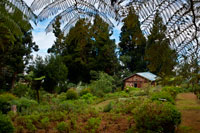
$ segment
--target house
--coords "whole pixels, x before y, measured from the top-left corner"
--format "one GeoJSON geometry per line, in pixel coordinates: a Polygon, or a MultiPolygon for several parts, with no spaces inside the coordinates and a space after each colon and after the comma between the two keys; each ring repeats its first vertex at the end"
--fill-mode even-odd
{"type": "Polygon", "coordinates": [[[128,77],[123,80],[124,82],[124,88],[128,87],[126,86],[141,88],[149,86],[149,85],[154,86],[156,85],[156,82],[155,82],[158,77],[152,73],[148,72],[138,72],[140,73],[136,73],[128,77]]]}

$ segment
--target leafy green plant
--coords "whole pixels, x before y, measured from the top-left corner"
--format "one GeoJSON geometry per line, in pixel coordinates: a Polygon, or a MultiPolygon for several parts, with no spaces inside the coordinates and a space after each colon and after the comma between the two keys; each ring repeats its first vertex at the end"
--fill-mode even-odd
{"type": "Polygon", "coordinates": [[[93,93],[98,96],[102,97],[104,94],[104,93],[108,93],[111,92],[114,87],[113,83],[114,81],[114,80],[111,75],[110,77],[108,74],[101,72],[100,72],[98,76],[98,79],[94,81],[91,82],[90,87],[91,88],[93,93]]]}
{"type": "Polygon", "coordinates": [[[154,100],[161,101],[165,101],[169,102],[173,104],[175,104],[175,102],[173,98],[170,93],[165,91],[160,91],[162,92],[156,92],[152,94],[151,99],[151,100],[156,101],[154,100]]]}
{"type": "Polygon", "coordinates": [[[112,110],[113,106],[113,104],[115,103],[111,102],[105,106],[103,110],[103,112],[110,112],[112,110]]]}
{"type": "Polygon", "coordinates": [[[56,127],[56,128],[60,133],[64,133],[69,132],[70,127],[69,126],[66,122],[62,121],[63,122],[58,123],[56,127]]]}
{"type": "Polygon", "coordinates": [[[97,97],[92,95],[91,93],[88,93],[84,95],[80,98],[83,99],[88,103],[92,103],[97,97]]]}
{"type": "Polygon", "coordinates": [[[33,123],[32,120],[28,119],[26,122],[26,127],[29,131],[34,132],[37,130],[37,129],[33,123]]]}
{"type": "Polygon", "coordinates": [[[48,117],[44,117],[46,118],[41,119],[41,123],[44,129],[47,129],[50,122],[48,117]]]}
{"type": "Polygon", "coordinates": [[[4,94],[0,94],[0,111],[4,114],[5,114],[9,111],[11,110],[11,102],[12,102],[18,98],[13,95],[14,94],[8,93],[2,93],[4,94]]]}
{"type": "Polygon", "coordinates": [[[175,99],[178,93],[182,92],[182,88],[173,86],[166,86],[162,88],[162,91],[165,91],[171,94],[171,96],[175,99]]]}
{"type": "Polygon", "coordinates": [[[73,89],[69,89],[66,94],[66,99],[71,100],[79,98],[78,97],[78,96],[77,92],[73,89]]]}
{"type": "Polygon", "coordinates": [[[13,89],[11,91],[12,93],[19,97],[25,96],[28,92],[28,89],[30,89],[27,84],[17,83],[13,89]]]}
{"type": "Polygon", "coordinates": [[[15,132],[18,133],[22,133],[24,128],[23,126],[19,125],[20,126],[16,126],[15,132]]]}
{"type": "Polygon", "coordinates": [[[148,101],[143,104],[135,109],[134,112],[134,120],[136,123],[136,129],[140,132],[153,132],[172,133],[175,131],[175,127],[179,125],[181,121],[181,114],[175,107],[175,106],[167,102],[163,103],[157,102],[158,101],[150,102],[152,101],[148,101]]]}
{"type": "Polygon", "coordinates": [[[27,111],[29,111],[35,106],[39,104],[34,100],[28,99],[24,97],[20,97],[22,98],[13,101],[13,103],[17,105],[18,111],[24,113],[30,113],[27,111]]]}
{"type": "Polygon", "coordinates": [[[0,133],[13,133],[14,131],[14,127],[11,121],[7,116],[0,113],[0,133]]]}
{"type": "Polygon", "coordinates": [[[82,96],[88,93],[92,93],[91,92],[90,88],[85,88],[80,91],[80,96],[82,96]]]}
{"type": "Polygon", "coordinates": [[[100,126],[101,120],[100,118],[90,118],[87,123],[86,128],[87,130],[88,128],[89,132],[94,133],[98,130],[99,126],[100,126]]]}

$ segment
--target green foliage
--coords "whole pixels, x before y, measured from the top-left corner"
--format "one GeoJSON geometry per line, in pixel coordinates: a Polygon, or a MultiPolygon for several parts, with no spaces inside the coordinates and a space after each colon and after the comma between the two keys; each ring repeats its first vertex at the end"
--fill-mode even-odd
{"type": "Polygon", "coordinates": [[[136,128],[139,132],[143,133],[144,132],[155,132],[170,133],[174,133],[175,131],[175,127],[179,125],[181,121],[181,114],[172,104],[168,103],[149,102],[145,102],[145,103],[135,109],[134,114],[134,119],[136,123],[136,128]]]}
{"type": "Polygon", "coordinates": [[[104,22],[99,16],[96,16],[92,25],[90,22],[85,19],[80,19],[75,25],[75,27],[70,28],[69,34],[65,37],[64,41],[64,45],[65,45],[62,50],[62,54],[60,54],[64,57],[65,63],[69,70],[68,77],[70,82],[75,83],[77,83],[81,81],[84,82],[89,83],[91,79],[90,71],[102,71],[111,75],[113,75],[117,68],[118,64],[117,57],[115,53],[115,50],[116,46],[114,40],[110,39],[111,34],[110,30],[109,25],[104,22]]]}
{"type": "Polygon", "coordinates": [[[103,112],[110,112],[112,110],[113,106],[113,102],[111,102],[105,106],[103,110],[103,112]]]}
{"type": "Polygon", "coordinates": [[[175,102],[172,96],[169,92],[163,91],[159,92],[156,92],[151,95],[151,100],[156,101],[154,100],[159,101],[164,101],[171,102],[169,103],[175,104],[175,102]]]}
{"type": "Polygon", "coordinates": [[[124,89],[128,92],[133,91],[140,91],[141,89],[140,88],[130,87],[129,86],[124,89]]]}
{"type": "Polygon", "coordinates": [[[124,66],[123,65],[125,71],[128,67],[129,71],[133,72],[146,71],[147,69],[147,63],[144,59],[146,44],[146,40],[140,28],[140,23],[136,14],[136,13],[133,8],[129,8],[129,13],[125,19],[123,19],[124,24],[123,25],[121,29],[120,37],[120,41],[122,42],[119,43],[120,49],[120,59],[122,62],[124,66]]]}
{"type": "Polygon", "coordinates": [[[66,80],[67,82],[68,69],[63,62],[63,58],[60,56],[54,56],[52,55],[46,58],[45,77],[47,77],[44,80],[44,85],[43,85],[45,90],[51,92],[55,89],[56,86],[59,86],[61,89],[62,92],[62,89],[66,89],[61,87],[64,87],[66,80]]]}
{"type": "Polygon", "coordinates": [[[91,93],[91,89],[89,88],[85,88],[80,91],[80,96],[82,96],[88,93],[91,93]]]}
{"type": "Polygon", "coordinates": [[[15,86],[11,91],[12,93],[18,97],[25,97],[34,98],[35,94],[36,93],[32,90],[31,89],[27,84],[23,84],[19,82],[15,85],[15,86]]]}
{"type": "Polygon", "coordinates": [[[50,122],[48,117],[44,117],[46,118],[41,119],[41,123],[43,128],[47,129],[50,122]]]}
{"type": "Polygon", "coordinates": [[[78,97],[78,95],[76,91],[72,88],[70,89],[66,92],[66,99],[71,100],[79,98],[78,97]]]}
{"type": "Polygon", "coordinates": [[[113,82],[114,80],[111,75],[110,77],[108,74],[101,72],[100,72],[98,76],[98,79],[96,81],[92,81],[90,85],[90,88],[92,88],[92,91],[95,95],[103,97],[102,96],[105,94],[103,93],[107,93],[111,92],[114,87],[113,82]]]}
{"type": "Polygon", "coordinates": [[[162,91],[166,91],[166,92],[170,93],[170,94],[173,98],[174,100],[176,98],[177,94],[182,92],[184,90],[180,87],[170,86],[166,86],[162,88],[162,91]]]}
{"type": "Polygon", "coordinates": [[[13,104],[16,104],[19,112],[24,113],[29,113],[29,111],[30,111],[37,105],[38,105],[37,101],[30,99],[24,98],[26,97],[22,97],[18,99],[13,101],[13,104]]]}
{"type": "Polygon", "coordinates": [[[97,97],[92,95],[91,93],[86,93],[85,95],[81,96],[81,99],[84,99],[87,103],[91,104],[93,101],[94,103],[94,101],[97,97]]]}
{"type": "Polygon", "coordinates": [[[123,98],[119,99],[121,98],[119,98],[117,102],[114,103],[112,108],[112,112],[119,113],[128,114],[132,114],[133,109],[140,105],[142,101],[143,103],[144,99],[137,99],[123,98]]]}
{"type": "Polygon", "coordinates": [[[70,127],[69,126],[66,122],[63,121],[61,122],[56,125],[56,129],[61,133],[64,133],[69,132],[70,127]]]}
{"type": "Polygon", "coordinates": [[[86,126],[86,129],[88,129],[88,131],[92,133],[96,133],[100,125],[101,121],[101,119],[99,118],[90,118],[90,120],[89,118],[86,126]]]}
{"type": "Polygon", "coordinates": [[[173,73],[172,71],[174,67],[176,64],[176,59],[177,59],[176,55],[176,51],[171,49],[170,44],[170,42],[168,38],[167,39],[165,35],[166,31],[166,26],[163,24],[162,19],[159,15],[158,13],[157,13],[154,19],[153,27],[151,30],[151,34],[148,38],[147,47],[145,54],[145,60],[148,61],[148,67],[150,71],[160,76],[161,77],[170,76],[168,75],[173,75],[173,73]]]}
{"type": "Polygon", "coordinates": [[[10,93],[2,93],[4,94],[0,94],[0,112],[2,112],[4,114],[11,110],[11,104],[14,100],[18,99],[12,94],[10,93]]]}
{"type": "MultiPolygon", "coordinates": [[[[38,46],[32,41],[31,25],[28,20],[21,11],[17,9],[14,5],[10,5],[8,0],[4,0],[0,2],[0,25],[1,29],[0,36],[0,58],[1,62],[0,69],[0,88],[6,90],[8,90],[14,87],[15,82],[19,79],[19,74],[23,73],[25,67],[28,63],[28,62],[31,57],[31,55],[30,55],[33,50],[36,51],[38,50],[38,46]],[[12,11],[8,10],[12,8],[12,11]]],[[[25,6],[25,4],[22,5],[25,6]]]]}
{"type": "Polygon", "coordinates": [[[0,133],[14,133],[14,127],[11,121],[7,116],[0,113],[0,133]]]}

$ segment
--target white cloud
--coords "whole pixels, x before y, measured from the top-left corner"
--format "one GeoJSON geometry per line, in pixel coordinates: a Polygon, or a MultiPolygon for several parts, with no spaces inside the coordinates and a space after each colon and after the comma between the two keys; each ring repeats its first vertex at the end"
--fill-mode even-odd
{"type": "MultiPolygon", "coordinates": [[[[55,37],[52,32],[47,34],[46,35],[45,29],[48,23],[49,23],[48,19],[47,21],[41,22],[36,25],[31,22],[31,23],[33,27],[33,33],[32,31],[33,37],[33,41],[36,42],[36,43],[39,47],[40,50],[37,52],[33,52],[34,58],[37,55],[44,57],[48,54],[47,51],[47,49],[51,47],[54,42],[55,38],[55,37]]],[[[26,5],[30,6],[33,1],[34,0],[23,0],[28,4],[26,5]]]]}

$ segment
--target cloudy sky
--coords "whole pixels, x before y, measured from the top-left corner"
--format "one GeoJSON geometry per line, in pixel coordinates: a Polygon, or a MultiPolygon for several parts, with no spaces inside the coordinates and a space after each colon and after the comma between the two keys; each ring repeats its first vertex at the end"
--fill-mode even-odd
{"type": "MultiPolygon", "coordinates": [[[[43,57],[45,57],[47,54],[47,49],[51,47],[54,42],[55,38],[55,37],[52,32],[47,34],[46,35],[45,29],[48,24],[50,20],[46,20],[48,21],[40,22],[36,25],[32,23],[31,23],[34,29],[33,32],[33,39],[39,47],[40,50],[38,52],[34,52],[34,54],[33,52],[34,58],[37,54],[43,57]]],[[[119,41],[119,36],[121,25],[116,25],[115,29],[114,27],[114,32],[112,37],[111,38],[116,40],[116,43],[120,42],[119,41]]],[[[30,6],[33,1],[34,0],[23,0],[30,6]]]]}

